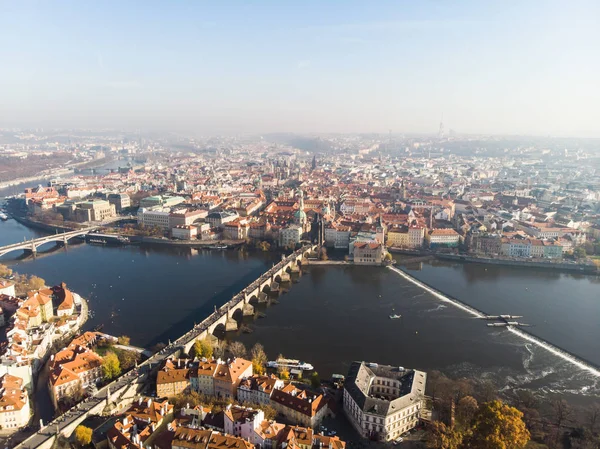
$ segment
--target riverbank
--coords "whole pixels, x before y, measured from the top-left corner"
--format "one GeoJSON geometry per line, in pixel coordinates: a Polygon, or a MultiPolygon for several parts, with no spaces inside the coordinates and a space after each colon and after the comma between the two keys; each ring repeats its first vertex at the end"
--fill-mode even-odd
{"type": "Polygon", "coordinates": [[[499,265],[535,268],[540,268],[563,271],[575,272],[589,274],[599,274],[598,270],[595,265],[591,265],[575,263],[544,261],[520,260],[516,259],[494,258],[489,258],[456,254],[436,254],[435,257],[441,260],[459,261],[462,262],[499,265]]]}

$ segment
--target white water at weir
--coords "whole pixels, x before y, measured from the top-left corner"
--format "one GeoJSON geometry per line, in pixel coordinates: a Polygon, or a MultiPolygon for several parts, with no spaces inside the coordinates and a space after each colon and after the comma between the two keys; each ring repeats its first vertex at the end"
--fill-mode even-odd
{"type": "MultiPolygon", "coordinates": [[[[538,338],[520,329],[510,326],[506,326],[509,331],[525,340],[535,344],[540,347],[581,369],[589,372],[595,376],[600,378],[600,370],[582,360],[544,340],[538,338]]],[[[486,314],[455,299],[449,297],[430,287],[402,270],[392,266],[387,267],[410,282],[423,289],[442,301],[449,303],[458,308],[478,318],[486,318],[486,314]]]]}

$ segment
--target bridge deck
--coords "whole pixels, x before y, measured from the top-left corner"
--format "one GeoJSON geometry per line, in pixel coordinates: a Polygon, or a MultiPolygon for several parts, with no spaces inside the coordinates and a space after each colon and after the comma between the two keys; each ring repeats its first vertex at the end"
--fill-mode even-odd
{"type": "Polygon", "coordinates": [[[244,292],[254,285],[259,285],[264,280],[291,261],[295,260],[305,252],[312,250],[316,246],[306,246],[290,254],[255,281],[210,315],[203,321],[174,342],[149,358],[138,366],[137,373],[130,371],[97,391],[95,395],[89,397],[73,407],[64,414],[55,419],[16,447],[22,449],[42,446],[50,448],[58,430],[61,433],[72,428],[77,422],[81,422],[91,411],[95,411],[103,401],[107,400],[108,393],[112,399],[114,393],[128,386],[145,381],[151,370],[179,350],[186,344],[193,341],[224,315],[226,315],[232,303],[237,304],[244,299],[244,292]]]}

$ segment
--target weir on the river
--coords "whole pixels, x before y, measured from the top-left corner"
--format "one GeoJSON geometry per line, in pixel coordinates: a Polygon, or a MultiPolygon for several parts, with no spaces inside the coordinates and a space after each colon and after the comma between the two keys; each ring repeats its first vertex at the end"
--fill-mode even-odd
{"type": "MultiPolygon", "coordinates": [[[[507,330],[520,337],[541,347],[555,355],[600,378],[600,369],[592,363],[585,360],[523,330],[508,325],[507,330]]],[[[447,302],[477,318],[485,318],[488,316],[484,312],[468,305],[457,299],[445,294],[421,281],[418,280],[404,271],[394,266],[387,266],[392,270],[407,280],[423,289],[442,301],[447,302]]]]}

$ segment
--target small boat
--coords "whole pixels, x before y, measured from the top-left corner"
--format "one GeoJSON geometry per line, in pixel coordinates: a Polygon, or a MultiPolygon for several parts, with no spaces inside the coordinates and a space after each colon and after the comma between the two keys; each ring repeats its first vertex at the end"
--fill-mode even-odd
{"type": "Polygon", "coordinates": [[[395,314],[391,315],[389,315],[389,318],[392,319],[397,319],[401,318],[401,315],[395,314]]]}
{"type": "Polygon", "coordinates": [[[108,242],[104,239],[98,238],[88,238],[87,241],[89,243],[104,245],[108,244],[106,243],[108,242]]]}
{"type": "Polygon", "coordinates": [[[7,221],[9,218],[9,216],[3,212],[0,212],[0,220],[5,221],[7,221]]]}
{"type": "Polygon", "coordinates": [[[228,249],[228,245],[220,244],[216,244],[218,245],[211,245],[207,247],[208,249],[223,250],[228,249]]]}

